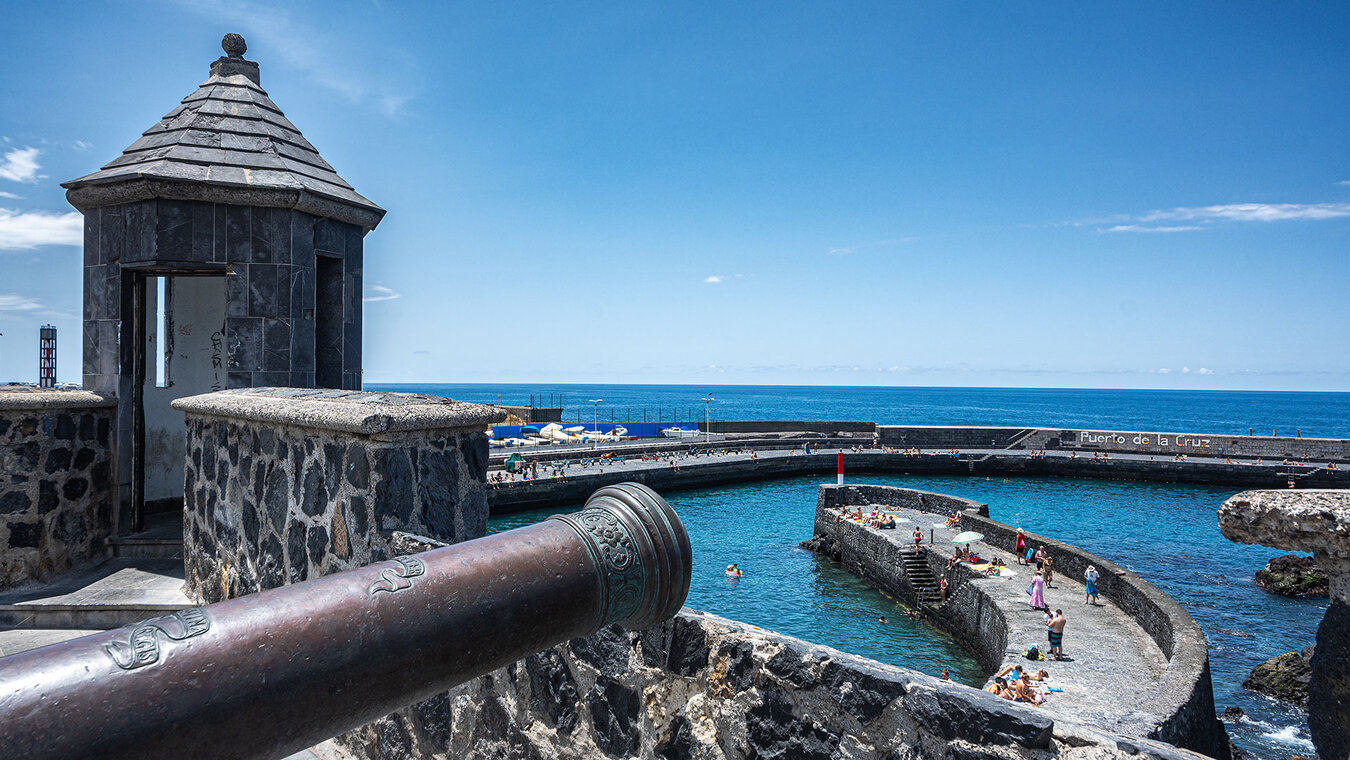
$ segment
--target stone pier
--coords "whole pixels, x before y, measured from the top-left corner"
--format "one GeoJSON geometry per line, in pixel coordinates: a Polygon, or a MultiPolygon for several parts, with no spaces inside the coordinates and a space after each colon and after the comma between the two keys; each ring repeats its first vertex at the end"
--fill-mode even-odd
{"type": "Polygon", "coordinates": [[[1226,538],[1240,543],[1257,544],[1285,550],[1312,553],[1328,574],[1330,605],[1318,629],[1309,688],[1309,725],[1319,757],[1323,760],[1345,760],[1350,753],[1350,490],[1320,490],[1316,491],[1246,491],[1228,499],[1218,512],[1219,525],[1226,538]]]}

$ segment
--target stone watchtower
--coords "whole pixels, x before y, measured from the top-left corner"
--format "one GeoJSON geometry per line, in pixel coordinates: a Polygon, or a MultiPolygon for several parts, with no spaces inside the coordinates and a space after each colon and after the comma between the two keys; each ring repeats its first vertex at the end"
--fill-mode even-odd
{"type": "Polygon", "coordinates": [[[96,172],[63,184],[69,201],[85,216],[83,378],[85,389],[115,394],[118,403],[115,453],[121,528],[140,529],[146,511],[176,508],[182,501],[184,416],[169,406],[176,398],[227,388],[283,386],[360,389],[361,383],[363,237],[380,222],[385,211],[356,192],[320,155],[261,88],[258,64],[244,59],[244,38],[230,33],[221,44],[227,54],[211,64],[209,78],[120,155],[96,172]]]}

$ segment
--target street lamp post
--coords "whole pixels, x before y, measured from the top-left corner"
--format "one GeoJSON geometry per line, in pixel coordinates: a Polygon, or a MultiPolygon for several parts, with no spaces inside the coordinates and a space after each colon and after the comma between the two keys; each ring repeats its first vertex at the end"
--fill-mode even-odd
{"type": "Polygon", "coordinates": [[[703,399],[705,402],[705,443],[710,443],[710,404],[714,399],[711,393],[708,393],[703,399]]]}
{"type": "MultiPolygon", "coordinates": [[[[592,399],[588,401],[593,404],[593,427],[594,431],[598,436],[598,404],[604,400],[602,399],[592,399]]],[[[594,444],[598,446],[598,441],[594,444]]]]}

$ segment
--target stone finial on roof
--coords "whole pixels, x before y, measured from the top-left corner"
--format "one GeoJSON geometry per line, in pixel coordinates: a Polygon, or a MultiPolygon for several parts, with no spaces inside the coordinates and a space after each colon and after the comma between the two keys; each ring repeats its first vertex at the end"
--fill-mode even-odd
{"type": "Polygon", "coordinates": [[[246,41],[242,36],[236,33],[228,33],[222,39],[221,46],[228,56],[232,58],[242,58],[247,49],[246,41]]]}
{"type": "Polygon", "coordinates": [[[259,64],[241,57],[248,49],[243,36],[231,32],[220,41],[226,54],[211,62],[209,78],[116,158],[96,172],[64,183],[69,203],[82,210],[155,198],[295,209],[373,230],[385,211],[355,191],[319,154],[260,87],[259,64]]]}
{"type": "Polygon", "coordinates": [[[234,75],[243,75],[256,84],[260,85],[260,73],[258,63],[242,58],[247,49],[247,45],[243,36],[236,33],[228,33],[222,38],[221,46],[226,54],[213,62],[210,68],[210,76],[215,77],[228,77],[234,75]]]}

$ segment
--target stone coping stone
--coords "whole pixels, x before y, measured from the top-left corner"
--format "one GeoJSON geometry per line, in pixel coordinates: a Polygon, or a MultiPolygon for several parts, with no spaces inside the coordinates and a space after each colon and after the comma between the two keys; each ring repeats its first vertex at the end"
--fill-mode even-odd
{"type": "Polygon", "coordinates": [[[1336,559],[1350,559],[1350,490],[1320,489],[1294,490],[1254,490],[1242,492],[1226,500],[1218,512],[1220,528],[1225,537],[1235,542],[1263,545],[1285,550],[1323,554],[1336,559]]]}
{"type": "Polygon", "coordinates": [[[487,426],[505,419],[506,413],[486,405],[466,403],[443,397],[425,394],[274,387],[262,387],[221,391],[178,399],[172,403],[173,408],[188,414],[238,419],[366,435],[422,430],[471,430],[486,431],[487,426]]]}
{"type": "Polygon", "coordinates": [[[115,406],[117,402],[112,396],[79,389],[40,388],[32,386],[0,386],[0,413],[12,410],[18,411],[75,408],[102,408],[115,406]]]}

